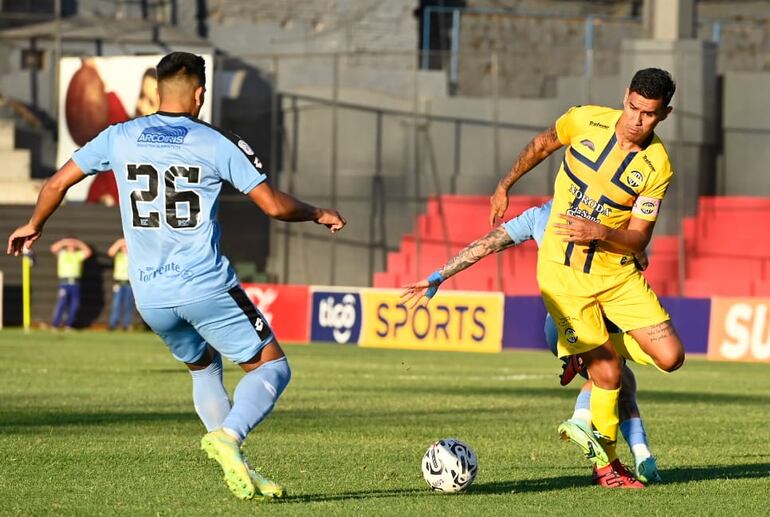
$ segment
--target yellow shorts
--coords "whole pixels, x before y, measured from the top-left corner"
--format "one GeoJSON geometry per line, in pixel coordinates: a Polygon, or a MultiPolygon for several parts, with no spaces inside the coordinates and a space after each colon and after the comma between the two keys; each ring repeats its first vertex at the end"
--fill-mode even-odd
{"type": "Polygon", "coordinates": [[[573,268],[548,260],[539,260],[538,264],[537,277],[546,308],[554,320],[559,333],[557,349],[559,357],[582,353],[601,346],[608,341],[609,336],[604,320],[604,316],[625,331],[638,329],[668,321],[670,317],[639,271],[631,269],[619,275],[608,276],[587,274],[573,268]]]}

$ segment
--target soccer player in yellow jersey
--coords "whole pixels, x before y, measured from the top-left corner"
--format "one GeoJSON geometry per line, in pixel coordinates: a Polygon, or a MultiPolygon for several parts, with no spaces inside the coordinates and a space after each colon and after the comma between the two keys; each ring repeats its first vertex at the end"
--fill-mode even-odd
{"type": "Polygon", "coordinates": [[[684,348],[660,302],[634,264],[634,253],[641,253],[649,243],[658,213],[673,173],[666,149],[654,132],[655,127],[668,116],[675,86],[669,72],[651,68],[637,71],[625,93],[622,110],[596,106],[573,107],[561,116],[554,125],[536,136],[519,155],[511,170],[500,182],[491,199],[490,223],[495,224],[507,209],[509,188],[523,175],[562,146],[567,146],[555,183],[553,206],[538,255],[538,281],[545,304],[558,329],[558,353],[559,357],[580,356],[593,382],[590,408],[595,431],[575,420],[568,420],[558,427],[562,436],[577,443],[595,466],[595,481],[602,486],[637,488],[644,487],[620,463],[615,452],[618,424],[618,403],[622,363],[610,342],[604,316],[632,335],[641,348],[630,352],[668,372],[678,369],[684,361],[684,348]]]}

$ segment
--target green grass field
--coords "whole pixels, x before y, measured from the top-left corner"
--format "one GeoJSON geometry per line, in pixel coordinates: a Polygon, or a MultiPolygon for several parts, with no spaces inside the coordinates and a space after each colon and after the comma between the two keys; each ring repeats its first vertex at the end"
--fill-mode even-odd
{"type": "MultiPolygon", "coordinates": [[[[639,399],[653,448],[667,482],[639,491],[612,491],[589,486],[590,466],[574,446],[560,441],[555,431],[559,422],[570,415],[578,383],[563,389],[557,384],[558,362],[544,352],[514,352],[492,355],[359,349],[351,346],[285,346],[295,377],[272,415],[252,433],[244,448],[254,464],[289,487],[290,499],[280,503],[241,502],[230,495],[217,468],[198,448],[204,430],[192,409],[189,373],[172,359],[158,339],[150,334],[76,333],[57,335],[41,331],[26,335],[14,330],[0,331],[0,514],[24,515],[475,515],[767,515],[770,489],[770,369],[767,365],[710,363],[695,357],[673,376],[638,367],[639,399]],[[432,494],[421,477],[420,460],[431,440],[453,436],[469,442],[479,457],[479,476],[465,495],[432,494]]],[[[225,381],[231,390],[241,373],[228,365],[225,381]]]]}

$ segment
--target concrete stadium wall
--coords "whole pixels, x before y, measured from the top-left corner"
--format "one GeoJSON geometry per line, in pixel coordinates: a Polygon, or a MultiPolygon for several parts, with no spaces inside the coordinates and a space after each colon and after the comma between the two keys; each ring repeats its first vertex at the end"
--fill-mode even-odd
{"type": "Polygon", "coordinates": [[[770,161],[770,105],[763,100],[764,92],[770,91],[770,73],[736,73],[725,74],[724,83],[723,123],[724,137],[724,168],[719,178],[720,193],[735,195],[770,195],[770,176],[767,172],[767,165],[770,161]]]}

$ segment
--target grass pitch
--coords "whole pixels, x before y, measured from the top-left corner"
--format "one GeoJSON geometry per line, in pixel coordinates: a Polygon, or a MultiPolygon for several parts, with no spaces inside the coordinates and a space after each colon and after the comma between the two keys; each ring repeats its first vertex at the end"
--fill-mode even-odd
{"type": "MultiPolygon", "coordinates": [[[[203,430],[192,408],[190,374],[172,359],[157,337],[147,333],[115,334],[96,332],[61,334],[0,331],[0,514],[22,515],[390,515],[766,515],[770,483],[770,369],[768,365],[711,363],[691,357],[681,371],[668,376],[647,368],[636,368],[640,389],[639,399],[651,443],[667,482],[639,491],[607,491],[589,485],[590,469],[574,445],[561,443],[555,431],[559,422],[570,415],[578,384],[562,389],[557,382],[558,361],[544,352],[514,352],[492,355],[359,349],[351,346],[285,346],[295,376],[273,414],[252,433],[244,448],[254,464],[288,487],[291,498],[280,503],[241,502],[229,494],[218,467],[198,449],[203,430]],[[442,437],[457,437],[471,444],[479,458],[479,475],[469,492],[458,495],[433,494],[421,478],[420,460],[429,443],[442,437]]],[[[232,390],[241,372],[231,364],[226,371],[226,385],[232,390]]],[[[630,460],[624,444],[618,449],[630,460]]]]}

